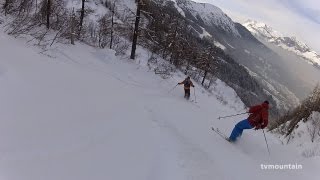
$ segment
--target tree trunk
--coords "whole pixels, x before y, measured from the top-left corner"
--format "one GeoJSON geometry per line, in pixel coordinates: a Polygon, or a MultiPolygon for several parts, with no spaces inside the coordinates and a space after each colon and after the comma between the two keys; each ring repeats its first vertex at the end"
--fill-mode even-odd
{"type": "Polygon", "coordinates": [[[80,19],[79,30],[78,34],[78,38],[80,38],[80,35],[82,30],[84,17],[85,11],[85,0],[82,0],[82,5],[80,19]]]}
{"type": "Polygon", "coordinates": [[[203,86],[208,72],[206,71],[205,71],[203,79],[201,85],[202,83],[202,87],[203,86]]]}
{"type": "Polygon", "coordinates": [[[112,13],[111,22],[111,26],[110,41],[110,47],[108,48],[112,49],[113,41],[114,26],[114,20],[115,8],[115,4],[116,0],[114,0],[112,7],[112,13]]]}
{"type": "Polygon", "coordinates": [[[211,77],[209,83],[208,87],[209,89],[212,85],[214,80],[214,77],[211,77]]]}
{"type": "Polygon", "coordinates": [[[35,11],[37,14],[38,10],[38,2],[39,1],[35,0],[35,7],[36,9],[35,11]]]}
{"type": "Polygon", "coordinates": [[[171,51],[170,62],[172,64],[174,64],[174,55],[176,39],[178,28],[178,26],[177,23],[174,31],[174,35],[173,38],[171,42],[171,48],[170,46],[171,51]]]}
{"type": "Polygon", "coordinates": [[[9,2],[8,1],[10,0],[5,0],[5,2],[3,6],[3,8],[5,12],[5,17],[7,15],[8,11],[8,6],[9,2]]]}
{"type": "Polygon", "coordinates": [[[185,71],[185,73],[183,74],[187,75],[190,67],[190,60],[188,58],[187,62],[187,65],[185,71]]]}
{"type": "Polygon", "coordinates": [[[50,27],[50,22],[51,8],[51,0],[47,0],[47,10],[46,14],[47,18],[47,24],[46,25],[48,30],[50,27]]]}
{"type": "Polygon", "coordinates": [[[135,55],[137,43],[138,35],[139,28],[140,18],[140,13],[141,3],[140,1],[142,0],[138,0],[137,2],[137,6],[136,17],[134,31],[133,35],[133,39],[131,53],[130,59],[135,59],[135,55]]]}
{"type": "Polygon", "coordinates": [[[71,44],[74,45],[75,45],[75,41],[74,43],[75,39],[75,15],[74,10],[73,10],[71,18],[71,44]]]}

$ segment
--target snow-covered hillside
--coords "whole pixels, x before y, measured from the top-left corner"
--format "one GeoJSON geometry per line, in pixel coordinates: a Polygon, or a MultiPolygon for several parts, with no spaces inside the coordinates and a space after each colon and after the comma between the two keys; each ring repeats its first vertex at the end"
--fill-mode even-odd
{"type": "Polygon", "coordinates": [[[219,128],[228,135],[235,123],[245,117],[217,120],[218,116],[244,112],[243,105],[233,90],[218,80],[212,93],[207,92],[196,84],[196,103],[184,101],[182,87],[178,87],[170,93],[167,92],[185,77],[182,73],[176,73],[171,79],[163,79],[152,72],[146,64],[148,53],[140,48],[136,62],[124,57],[116,57],[114,51],[103,49],[97,49],[81,44],[74,46],[57,44],[53,49],[44,52],[25,43],[26,39],[15,39],[5,34],[0,27],[0,111],[1,117],[0,124],[0,180],[98,180],[102,179],[113,180],[179,180],[194,179],[201,180],[224,179],[258,179],[262,180],[283,179],[318,179],[320,163],[318,158],[305,158],[291,147],[281,145],[277,139],[267,132],[267,136],[272,156],[268,155],[262,131],[246,131],[237,143],[231,144],[210,130],[211,125],[219,128]],[[302,170],[261,170],[261,164],[296,164],[304,165],[302,170]]]}
{"type": "Polygon", "coordinates": [[[203,21],[204,24],[208,26],[216,26],[223,29],[224,31],[228,32],[236,37],[239,37],[240,35],[234,23],[231,18],[226,15],[221,9],[211,4],[203,3],[199,3],[189,0],[176,0],[179,8],[186,11],[187,12],[191,13],[192,15],[193,16],[199,20],[203,21]],[[200,17],[201,19],[198,18],[200,17]]]}
{"type": "Polygon", "coordinates": [[[301,154],[305,157],[313,157],[320,156],[320,133],[319,135],[320,127],[320,112],[317,112],[313,111],[311,115],[307,118],[302,120],[297,124],[297,128],[295,128],[293,132],[288,136],[280,136],[283,142],[298,147],[298,148],[301,152],[301,154]]]}
{"type": "Polygon", "coordinates": [[[266,41],[274,44],[284,49],[294,53],[308,62],[318,67],[320,67],[320,55],[318,54],[304,43],[298,40],[294,37],[291,37],[285,36],[280,33],[264,23],[255,21],[253,20],[249,20],[243,24],[248,30],[252,32],[252,34],[261,39],[266,40],[266,41]]]}

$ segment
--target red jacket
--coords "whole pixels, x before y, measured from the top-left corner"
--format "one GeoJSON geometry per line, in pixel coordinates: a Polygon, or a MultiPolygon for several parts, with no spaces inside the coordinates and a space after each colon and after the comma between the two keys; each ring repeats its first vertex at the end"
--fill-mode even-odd
{"type": "Polygon", "coordinates": [[[269,105],[267,103],[263,103],[260,105],[250,107],[249,111],[250,115],[248,118],[250,125],[257,128],[260,129],[260,128],[263,129],[268,126],[268,113],[269,105]]]}

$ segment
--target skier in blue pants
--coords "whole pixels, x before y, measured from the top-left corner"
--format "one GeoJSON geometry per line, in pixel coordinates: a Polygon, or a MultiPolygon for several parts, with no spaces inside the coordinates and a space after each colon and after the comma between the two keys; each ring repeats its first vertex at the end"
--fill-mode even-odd
{"type": "Polygon", "coordinates": [[[231,142],[235,142],[236,141],[238,137],[242,135],[244,129],[250,129],[255,128],[255,130],[260,129],[264,129],[268,124],[268,115],[269,103],[268,101],[264,101],[261,105],[250,107],[249,111],[250,115],[247,119],[243,120],[236,124],[228,140],[231,142]]]}
{"type": "Polygon", "coordinates": [[[229,141],[236,141],[237,137],[241,136],[243,132],[244,129],[250,129],[254,128],[250,123],[248,119],[244,119],[246,120],[243,120],[236,124],[229,138],[229,141]]]}

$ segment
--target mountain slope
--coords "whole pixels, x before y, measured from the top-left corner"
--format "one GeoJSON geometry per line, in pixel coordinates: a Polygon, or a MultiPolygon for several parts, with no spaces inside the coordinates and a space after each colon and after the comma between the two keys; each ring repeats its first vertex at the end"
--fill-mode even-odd
{"type": "Polygon", "coordinates": [[[283,35],[264,23],[259,22],[252,20],[248,20],[248,21],[243,24],[243,25],[257,37],[276,45],[297,55],[302,58],[309,63],[313,64],[315,66],[320,68],[320,55],[318,54],[304,43],[298,40],[294,37],[288,37],[283,35]]]}
{"type": "Polygon", "coordinates": [[[177,0],[177,6],[183,10],[185,14],[188,13],[192,16],[196,18],[197,20],[202,21],[203,24],[209,26],[215,26],[224,31],[228,32],[235,37],[240,37],[240,35],[233,22],[221,9],[213,5],[204,3],[197,3],[192,1],[186,0],[177,0]]]}
{"type": "Polygon", "coordinates": [[[246,118],[242,116],[233,120],[218,121],[215,117],[243,111],[243,104],[236,96],[234,91],[219,81],[216,82],[215,91],[211,94],[196,85],[198,104],[184,101],[182,87],[177,88],[169,95],[168,90],[185,77],[179,72],[170,79],[163,79],[151,72],[147,66],[143,66],[138,63],[148,60],[147,51],[139,49],[138,58],[135,62],[122,57],[116,57],[113,51],[97,49],[81,44],[71,46],[58,44],[53,49],[41,54],[39,49],[27,46],[24,40],[19,40],[0,32],[0,49],[2,49],[0,67],[0,96],[2,100],[0,104],[1,122],[0,130],[1,152],[0,178],[8,180],[68,180],[72,179],[83,180],[111,179],[116,180],[130,179],[143,180],[174,180],[196,179],[200,180],[223,179],[234,179],[236,174],[238,179],[258,178],[262,180],[277,179],[288,179],[288,173],[291,179],[317,179],[320,165],[317,159],[304,159],[288,146],[282,146],[271,134],[267,133],[272,155],[268,156],[261,131],[246,131],[238,143],[230,144],[209,130],[211,125],[218,127],[228,135],[236,120],[246,118]],[[303,165],[303,171],[273,171],[261,170],[261,164],[292,163],[292,161],[303,165]],[[221,103],[222,98],[228,103],[221,103]]]}
{"type": "Polygon", "coordinates": [[[298,105],[300,96],[298,97],[297,92],[302,92],[301,87],[296,86],[296,77],[288,74],[283,66],[277,62],[281,61],[281,57],[254,37],[245,27],[238,23],[233,22],[230,18],[217,7],[210,4],[198,3],[188,0],[177,0],[177,5],[184,11],[184,15],[202,39],[204,32],[210,36],[203,36],[223,48],[224,52],[231,57],[238,63],[245,67],[256,76],[253,76],[259,81],[264,89],[264,93],[271,95],[276,102],[278,102],[277,107],[283,112],[298,105]]]}
{"type": "MultiPolygon", "coordinates": [[[[144,14],[149,22],[146,29],[149,29],[143,32],[146,36],[146,40],[142,41],[143,46],[150,49],[156,54],[160,55],[173,64],[177,65],[176,67],[183,70],[187,74],[191,76],[206,87],[210,86],[210,81],[216,78],[219,78],[235,90],[244,103],[249,106],[256,103],[264,101],[268,99],[272,104],[276,104],[269,95],[267,95],[257,81],[250,75],[246,69],[229,56],[221,49],[215,46],[224,47],[223,45],[213,39],[209,39],[203,34],[208,34],[203,27],[206,25],[200,26],[193,15],[187,11],[183,13],[177,9],[173,1],[148,1],[143,7],[143,12],[149,12],[144,14]],[[164,17],[160,22],[158,17],[164,17]],[[146,45],[143,42],[151,42],[146,45]],[[200,34],[198,31],[204,31],[200,34]],[[166,54],[172,54],[169,56],[166,54]]],[[[275,107],[271,112],[272,117],[277,116],[278,112],[275,107]]],[[[183,9],[183,6],[182,6],[178,8],[183,9]]],[[[215,30],[218,30],[218,25],[215,30]]]]}

